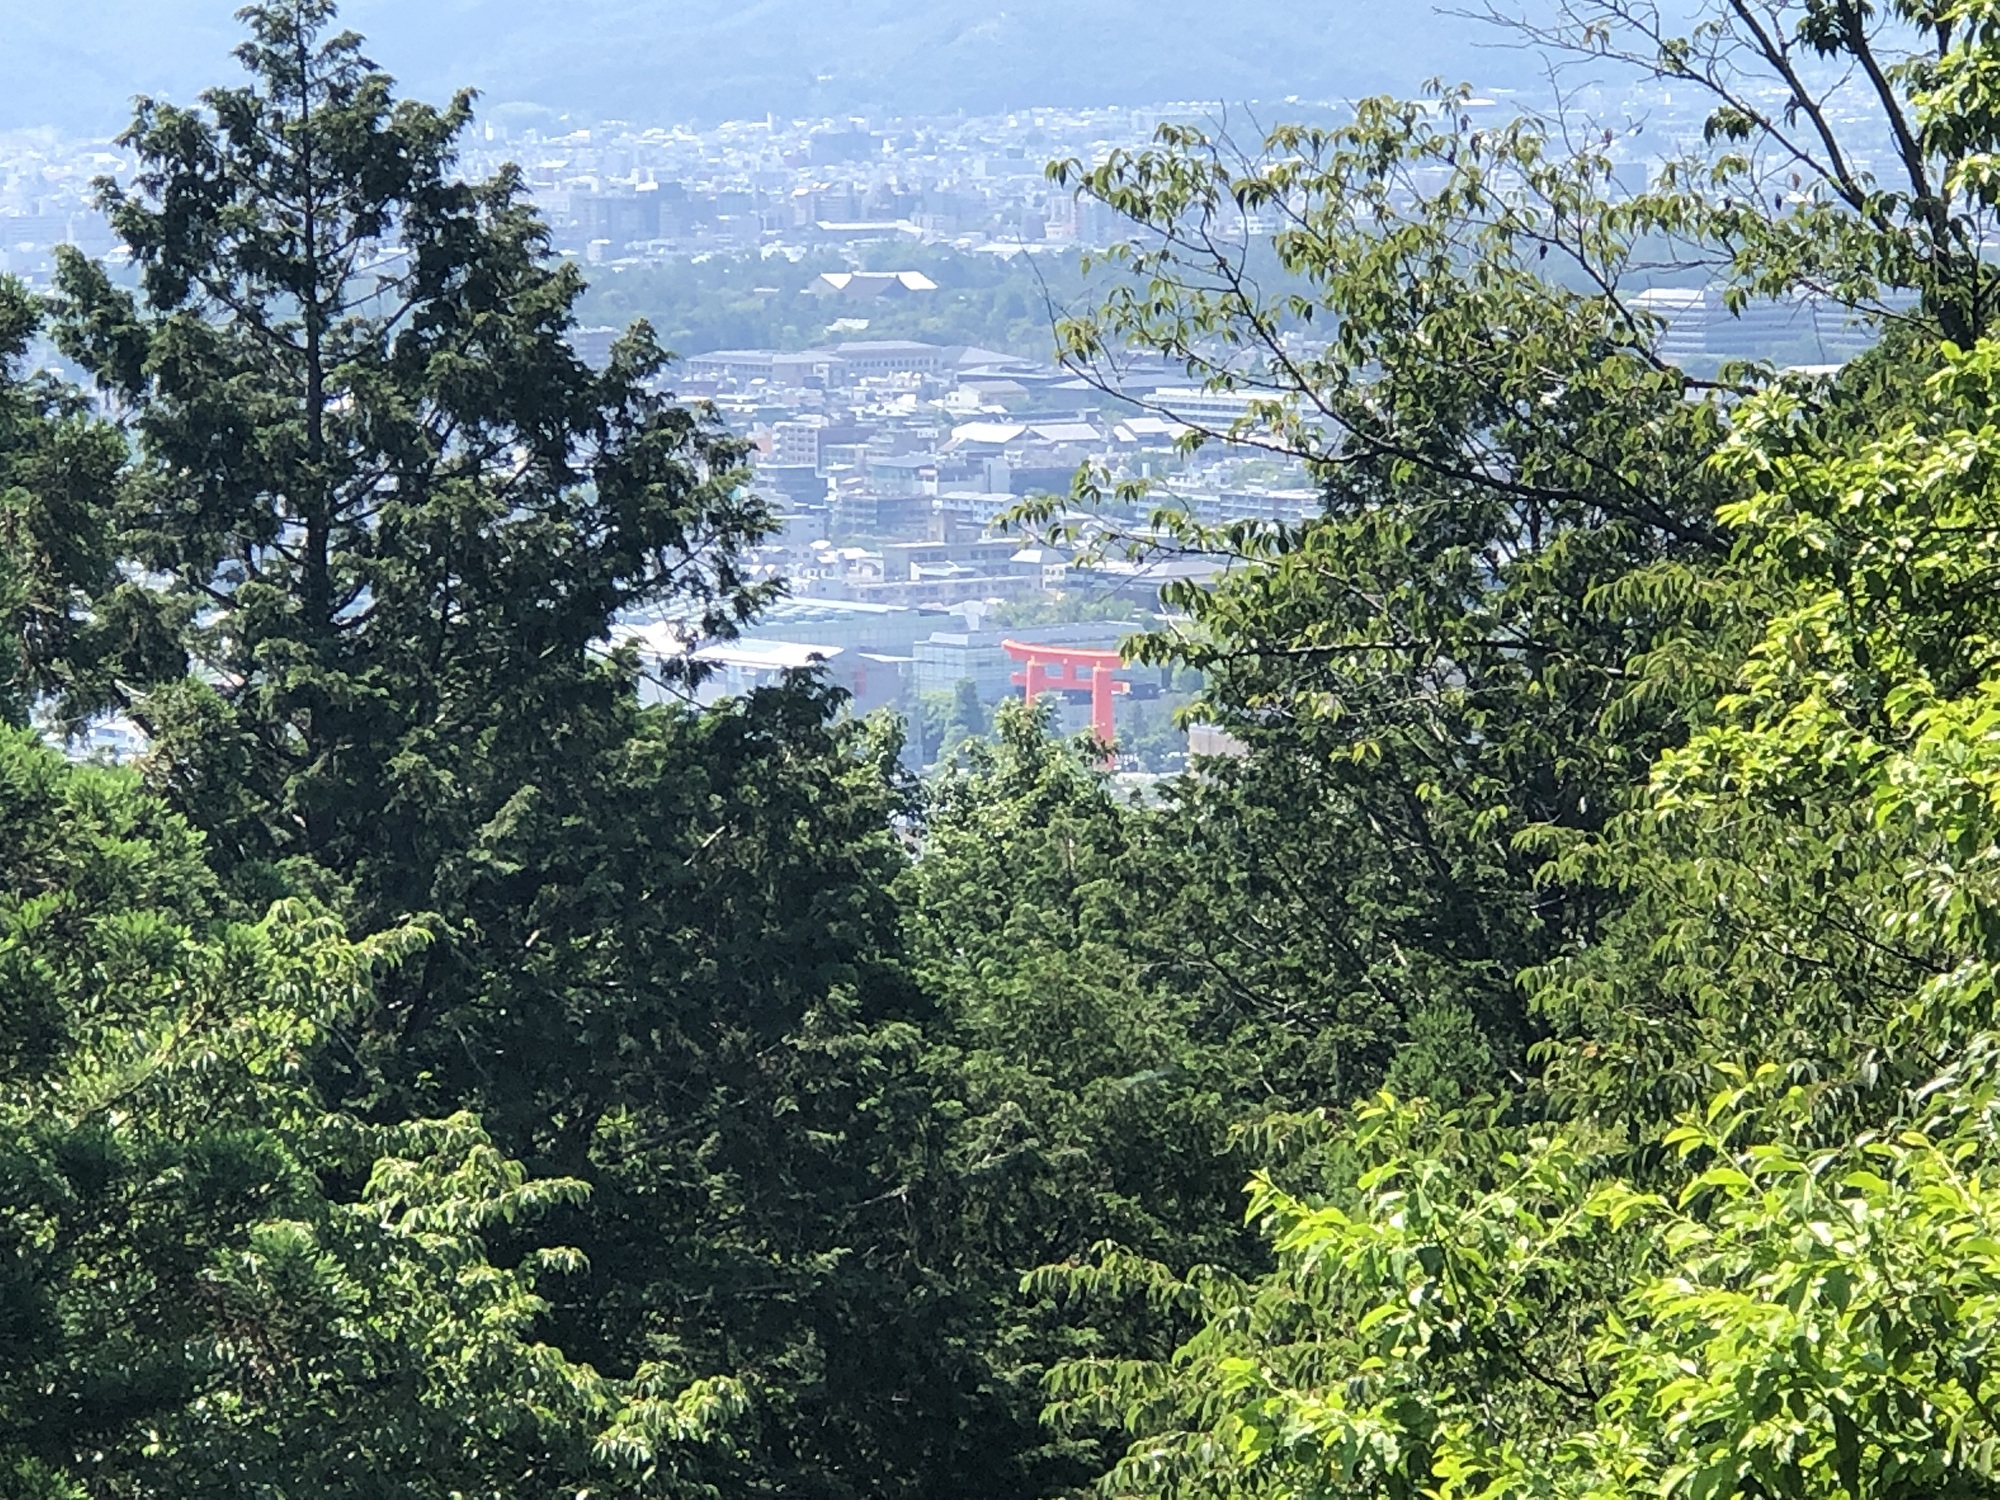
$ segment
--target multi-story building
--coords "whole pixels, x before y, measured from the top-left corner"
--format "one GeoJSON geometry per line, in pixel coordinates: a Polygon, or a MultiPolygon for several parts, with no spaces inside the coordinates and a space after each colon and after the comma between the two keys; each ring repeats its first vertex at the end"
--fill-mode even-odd
{"type": "Polygon", "coordinates": [[[835,539],[914,540],[929,538],[934,531],[935,497],[920,490],[908,493],[886,493],[870,485],[838,493],[832,504],[832,531],[835,539]]]}
{"type": "Polygon", "coordinates": [[[786,468],[806,468],[818,473],[824,462],[822,450],[827,423],[824,417],[807,416],[775,423],[771,429],[771,463],[786,468]]]}

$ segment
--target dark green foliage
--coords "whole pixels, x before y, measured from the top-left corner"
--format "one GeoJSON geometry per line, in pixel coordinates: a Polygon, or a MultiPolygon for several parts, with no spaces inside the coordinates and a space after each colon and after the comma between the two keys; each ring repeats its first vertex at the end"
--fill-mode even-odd
{"type": "Polygon", "coordinates": [[[726,629],[761,597],[734,572],[733,550],[768,524],[737,484],[738,448],[709,417],[649,393],[663,357],[641,324],[621,341],[606,372],[592,373],[564,342],[582,286],[572,269],[554,266],[514,175],[467,183],[452,175],[455,143],[471,116],[469,95],[441,111],[395,99],[352,35],[331,33],[331,5],[302,3],[250,11],[249,85],[209,91],[202,112],[144,100],[125,141],[142,164],[130,191],[106,184],[102,200],[141,273],[136,296],[72,253],[61,264],[58,341],[128,413],[141,455],[118,512],[122,553],[166,582],[161,612],[181,622],[180,643],[212,687],[147,682],[134,710],[157,738],[162,773],[226,858],[251,867],[303,857],[356,891],[370,920],[430,906],[429,873],[495,806],[465,807],[451,793],[483,739],[546,723],[567,696],[611,693],[587,655],[621,608],[674,607],[710,630],[726,629]]]}
{"type": "Polygon", "coordinates": [[[19,283],[0,278],[0,723],[23,724],[38,698],[73,696],[80,682],[101,674],[149,670],[133,610],[140,596],[117,586],[110,532],[101,504],[103,494],[116,483],[125,451],[115,428],[91,419],[83,399],[46,376],[24,377],[21,367],[44,311],[19,283]],[[96,617],[86,618],[80,606],[87,597],[98,600],[96,617]]]}
{"type": "MultiPolygon", "coordinates": [[[[451,170],[470,107],[402,103],[319,0],[251,10],[250,86],[138,112],[138,180],[104,195],[139,267],[136,293],[67,257],[56,328],[107,406],[17,374],[37,309],[0,288],[0,579],[10,716],[126,705],[154,736],[144,775],[68,767],[21,731],[0,739],[0,1487],[57,1497],[654,1494],[1022,1500],[1090,1483],[1143,1496],[1985,1495],[1992,1487],[1993,1123],[1995,351],[1938,349],[1936,332],[1985,328],[1989,21],[1897,8],[1936,41],[1883,76],[1919,151],[1910,192],[1865,190],[1804,159],[1799,213],[1742,209],[1754,159],[1614,202],[1609,154],[1530,124],[1474,129],[1467,99],[1365,104],[1338,130],[1279,129],[1256,160],[1180,127],[1079,177],[1143,228],[1102,311],[1061,334],[1086,373],[1138,343],[1250,404],[1227,432],[1307,463],[1325,503],[1306,523],[1204,527],[1163,506],[1131,543],[1226,561],[1137,652],[1191,679],[1238,749],[1134,800],[1021,704],[988,719],[969,683],[925,706],[920,749],[944,769],[912,786],[895,736],[810,676],[712,707],[642,705],[614,623],[640,607],[722,634],[762,602],[736,561],[767,524],[713,415],[654,394],[662,355],[640,326],[594,374],[567,347],[580,295],[506,176],[465,184],[451,170]],[[1909,324],[1836,379],[1676,369],[1624,289],[1660,245],[1721,255],[1739,292],[1828,282],[1861,300],[1917,292],[1909,324]],[[1276,243],[1245,260],[1222,237],[1244,209],[1284,211],[1276,243]]],[[[1806,4],[1782,43],[1868,67],[1887,33],[1859,7],[1806,4]]],[[[1724,101],[1713,134],[1782,144],[1789,120],[1724,101]]],[[[1706,55],[1655,38],[1661,74],[1717,87],[1706,55]]],[[[1578,0],[1610,43],[1642,12],[1578,0]]],[[[1764,47],[1737,6],[1706,41],[1764,47]]]]}
{"type": "Polygon", "coordinates": [[[916,962],[927,989],[938,996],[967,1060],[967,1106],[986,1116],[977,1128],[979,1172],[1021,1199],[1021,1211],[995,1220],[1029,1239],[1003,1250],[1003,1263],[1022,1265],[1073,1254],[1107,1237],[1175,1256],[1190,1250],[1186,1235],[1213,1232],[1196,1204],[1233,1195],[1240,1173],[1227,1146],[1229,1125],[1240,1116],[1255,1060],[1213,1044],[1182,987],[1160,983],[1140,947],[1160,916],[1151,910],[1143,816],[1119,805],[1080,747],[1046,739],[1047,715],[1010,702],[999,711],[997,744],[970,749],[965,769],[949,772],[934,788],[923,826],[923,851],[908,884],[916,962]]]}
{"type": "Polygon", "coordinates": [[[740,1372],[765,1414],[752,1473],[815,1473],[835,1489],[934,1461],[876,1431],[920,1389],[948,1387],[929,1366],[882,1366],[880,1330],[929,1296],[904,1242],[906,1182],[924,1159],[932,1098],[913,1059],[922,1003],[898,969],[894,748],[830,726],[835,700],[805,681],[716,714],[639,710],[630,660],[601,649],[616,614],[647,606],[722,633],[764,597],[737,574],[734,553],[766,526],[734,467],[741,450],[709,416],[650,394],[661,357],[641,325],[594,374],[564,342],[580,282],[553,265],[512,177],[466,184],[450,174],[469,100],[441,112],[398,101],[321,4],[251,11],[250,87],[210,93],[204,114],[144,103],[130,140],[145,165],[131,192],[104,191],[142,273],[135,297],[74,256],[63,265],[60,335],[127,414],[139,451],[113,516],[116,554],[141,563],[198,674],[134,684],[134,712],[155,739],[147,769],[170,800],[210,832],[210,856],[238,897],[316,891],[365,932],[418,915],[432,941],[384,982],[382,1006],[342,1019],[341,1045],[312,1059],[318,1083],[373,1120],[478,1108],[506,1150],[596,1189],[563,1226],[590,1261],[545,1326],[611,1374],[672,1394],[684,1373],[740,1372]]]}
{"type": "Polygon", "coordinates": [[[0,1340],[0,1470],[11,1496],[317,1494],[345,1497],[508,1493],[524,1472],[640,1495],[670,1487],[671,1453],[733,1403],[727,1387],[695,1390],[652,1409],[532,1339],[538,1277],[574,1265],[574,1253],[544,1248],[527,1223],[582,1190],[575,1182],[529,1180],[467,1116],[369,1123],[327,1106],[308,1080],[337,1027],[368,1010],[371,980],[415,948],[408,931],[351,944],[331,918],[283,905],[259,923],[228,923],[198,835],[123,772],[72,768],[27,735],[0,735],[0,1340]],[[504,1265],[487,1261],[484,1236],[504,1225],[517,1246],[504,1265]],[[657,1484],[637,1474],[665,1460],[657,1484]]]}
{"type": "MultiPolygon", "coordinates": [[[[916,973],[941,1006],[939,1029],[962,1102],[950,1149],[950,1187],[931,1202],[939,1233],[950,1235],[967,1284],[986,1288],[986,1358],[1014,1378],[1016,1410],[1025,1418],[1034,1381],[1053,1360],[1100,1348],[1105,1337],[1156,1343],[1172,1324],[1136,1305],[1108,1324],[1073,1328],[1052,1297],[1011,1294],[1022,1269],[1082,1255],[1109,1240],[1174,1263],[1243,1261],[1250,1248],[1232,1222],[1245,1165],[1231,1127],[1268,1102],[1257,1049],[1207,1022],[1201,1006],[1144,956],[1162,915],[1153,909],[1145,819],[1115,800],[1084,746],[1050,741],[1047,714],[1011,702],[998,711],[995,743],[968,742],[961,763],[933,784],[922,823],[922,855],[908,876],[904,897],[916,973]]],[[[1086,1476],[1101,1461],[1089,1432],[1017,1449],[995,1494],[1039,1493],[1086,1476]]]]}
{"type": "Polygon", "coordinates": [[[312,1062],[317,1085],[369,1120],[476,1110],[502,1151],[591,1192],[559,1224],[586,1264],[536,1326],[607,1376],[670,1392],[712,1376],[739,1381],[751,1405],[739,1454],[701,1457],[704,1479],[734,1493],[917,1494],[1018,1481],[1017,1451],[1035,1452],[1033,1383],[995,1355],[1020,1264],[960,1230],[951,1201],[958,1086],[937,1046],[935,1003],[910,977],[893,886],[905,862],[895,742],[836,717],[838,698],[808,679],[706,712],[638,707],[633,661],[602,646],[616,616],[643,606],[722,633],[765,597],[738,574],[735,553],[766,526],[713,416],[649,393],[661,357],[641,325],[595,375],[566,346],[579,281],[551,263],[512,177],[468,185],[449,171],[469,102],[438,112],[396,100],[321,4],[251,11],[250,88],[210,93],[203,115],[146,103],[130,137],[145,166],[132,190],[105,196],[141,270],[136,296],[72,256],[58,306],[65,345],[122,405],[139,449],[114,517],[118,553],[144,565],[196,673],[143,684],[133,708],[155,739],[147,769],[168,799],[210,832],[210,855],[239,900],[304,888],[371,933],[413,916],[431,939],[312,1062]]]}

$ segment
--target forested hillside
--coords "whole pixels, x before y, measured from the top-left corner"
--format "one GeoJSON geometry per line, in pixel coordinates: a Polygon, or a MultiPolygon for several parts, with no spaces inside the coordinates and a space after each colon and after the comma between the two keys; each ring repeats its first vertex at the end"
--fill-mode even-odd
{"type": "MultiPolygon", "coordinates": [[[[1239,0],[1221,7],[1182,0],[1013,1],[1004,5],[945,0],[914,6],[895,0],[765,0],[726,6],[635,0],[568,0],[558,5],[499,0],[353,0],[345,13],[399,79],[417,92],[440,95],[470,80],[493,102],[525,101],[590,119],[621,118],[649,124],[862,113],[987,113],[1040,106],[1353,97],[1376,90],[1410,90],[1437,74],[1533,88],[1541,75],[1525,57],[1482,49],[1477,28],[1437,23],[1427,0],[1409,14],[1342,0],[1305,12],[1276,0],[1239,0]]],[[[0,52],[0,129],[53,125],[79,132],[113,131],[135,93],[185,98],[214,79],[216,62],[233,43],[229,5],[209,0],[0,0],[0,23],[13,44],[0,52]]]]}
{"type": "MultiPolygon", "coordinates": [[[[829,329],[829,310],[809,289],[820,274],[851,269],[845,256],[829,250],[797,260],[748,252],[653,264],[595,269],[577,311],[585,326],[620,327],[643,317],[671,353],[682,358],[728,348],[808,349],[847,336],[829,329]]],[[[938,290],[920,299],[868,307],[866,336],[981,347],[1045,362],[1054,348],[1053,318],[1088,295],[1076,255],[996,257],[899,244],[872,248],[862,259],[867,269],[916,270],[931,276],[938,290]]]]}
{"type": "Polygon", "coordinates": [[[1050,171],[1133,221],[1097,310],[1054,331],[1079,372],[1144,349],[1251,401],[1227,433],[1306,462],[1324,499],[1310,521],[1214,527],[1093,486],[1018,520],[1103,551],[1197,550],[1230,563],[1131,654],[1202,675],[1196,709],[1240,745],[1134,805],[1041,708],[1013,704],[925,782],[900,769],[898,722],[857,718],[810,673],[743,698],[640,706],[637,659],[605,644],[621,613],[657,609],[723,639],[771,601],[742,558],[773,524],[715,413],[656,393],[666,356],[642,322],[594,369],[568,343],[584,290],[507,176],[467,183],[452,168],[473,104],[403,99],[321,0],[252,7],[239,80],[133,120],[134,181],[101,190],[135,277],[66,254],[53,295],[0,291],[0,1494],[32,1500],[342,1500],[650,1496],[904,1500],[1725,1496],[1899,1500],[2000,1495],[2000,1022],[2000,343],[1994,340],[2000,19],[1983,0],[1716,4],[1705,30],[1649,33],[1650,9],[1583,0],[1535,45],[1655,71],[1714,99],[1710,152],[1623,194],[1594,131],[1472,124],[1459,100],[1369,101],[1340,129],[1277,129],[1255,156],[1176,127],[1145,151],[1050,171]],[[1840,371],[1678,370],[1624,287],[1667,255],[1748,295],[1814,289],[1879,319],[1881,343],[1840,371]],[[77,764],[49,744],[112,711],[146,732],[136,767],[77,764]],[[1242,207],[1273,209],[1282,291],[1243,274],[1242,207]],[[35,338],[52,338],[92,389],[26,371],[35,338]]]}

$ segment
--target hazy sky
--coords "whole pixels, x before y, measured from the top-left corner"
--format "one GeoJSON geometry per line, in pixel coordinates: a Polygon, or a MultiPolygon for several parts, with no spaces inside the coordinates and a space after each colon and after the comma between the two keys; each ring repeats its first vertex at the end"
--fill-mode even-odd
{"type": "MultiPolygon", "coordinates": [[[[1533,67],[1478,26],[1440,16],[1421,0],[835,0],[348,0],[343,19],[369,36],[371,54],[415,95],[438,99],[460,84],[480,87],[489,102],[526,100],[564,109],[650,121],[891,109],[980,111],[1033,104],[1343,97],[1379,90],[1411,92],[1434,73],[1486,85],[1533,81],[1533,67]]],[[[136,92],[188,100],[205,85],[234,79],[235,0],[0,0],[0,129],[50,123],[76,131],[109,132],[122,123],[136,92]]]]}

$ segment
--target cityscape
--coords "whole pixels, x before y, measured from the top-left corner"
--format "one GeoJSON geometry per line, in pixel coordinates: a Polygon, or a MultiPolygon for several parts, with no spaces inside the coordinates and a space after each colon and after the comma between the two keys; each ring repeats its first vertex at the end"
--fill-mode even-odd
{"type": "MultiPolygon", "coordinates": [[[[703,128],[571,119],[530,103],[488,108],[459,164],[468,177],[518,170],[558,253],[590,280],[574,342],[581,357],[600,366],[631,315],[654,320],[677,358],[664,383],[677,396],[709,403],[749,446],[752,481],[774,510],[779,530],[746,556],[748,571],[788,594],[726,642],[690,643],[672,620],[628,619],[619,636],[653,655],[694,649],[707,666],[704,700],[740,693],[811,666],[847,692],[853,711],[894,710],[915,725],[906,755],[918,767],[946,748],[945,717],[978,722],[1023,682],[1005,649],[1009,640],[1100,649],[1155,623],[1162,583],[1213,576],[1213,558],[1055,546],[1008,523],[1027,498],[1066,494],[1081,471],[1213,525],[1249,520],[1300,523],[1318,510],[1305,465],[1217,438],[1246,406],[1154,356],[1122,360],[1114,386],[1055,360],[1050,323],[1086,295],[1078,257],[1119,244],[1132,228],[1100,202],[1050,182],[1048,163],[1142,148],[1165,121],[1195,122],[1220,135],[1255,133],[1255,112],[1181,103],[1146,107],[1052,107],[1001,114],[737,120],[703,128]]],[[[117,265],[121,253],[92,199],[96,179],[130,174],[130,155],[112,144],[20,131],[0,136],[0,270],[37,285],[65,242],[117,265]]],[[[1831,369],[1873,337],[1843,312],[1811,297],[1732,310],[1713,286],[1676,284],[1639,289],[1632,299],[1662,322],[1661,355],[1692,366],[1740,357],[1831,369]]],[[[1577,91],[1563,105],[1585,119],[1615,121],[1608,148],[1629,186],[1701,133],[1703,99],[1658,83],[1577,91]]],[[[1116,709],[1125,770],[1143,780],[1185,767],[1189,741],[1174,719],[1197,684],[1128,667],[1116,709]]],[[[129,756],[140,748],[130,727],[113,719],[80,741],[85,753],[129,756]]],[[[1533,96],[1496,88],[1464,106],[1497,121],[1534,103],[1533,96]]],[[[1091,722],[1086,692],[1053,693],[1062,730],[1091,722]]],[[[1344,118],[1344,105],[1287,101],[1290,118],[1344,118]]],[[[1248,239],[1272,228],[1253,213],[1238,226],[1248,239]]]]}

